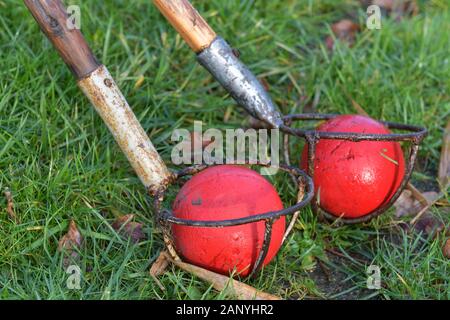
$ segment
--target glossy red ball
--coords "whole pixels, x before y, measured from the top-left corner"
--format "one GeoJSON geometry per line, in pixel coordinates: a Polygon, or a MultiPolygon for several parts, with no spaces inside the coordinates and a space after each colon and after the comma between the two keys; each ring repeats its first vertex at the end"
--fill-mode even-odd
{"type": "MultiPolygon", "coordinates": [[[[354,142],[342,140],[329,140],[321,139],[316,146],[314,166],[315,201],[319,202],[321,208],[336,216],[341,216],[345,218],[356,218],[365,216],[389,201],[401,183],[404,176],[404,161],[402,149],[398,142],[386,141],[366,141],[354,142]]],[[[327,132],[350,132],[380,134],[387,134],[391,133],[384,125],[368,117],[357,115],[343,115],[332,119],[319,126],[316,130],[327,132]]],[[[301,161],[301,167],[305,169],[307,165],[307,157],[308,147],[306,146],[303,151],[301,161]]]]}
{"type": "MultiPolygon", "coordinates": [[[[249,216],[282,209],[283,205],[277,192],[274,188],[266,179],[256,172],[245,167],[232,165],[218,165],[207,169],[193,176],[180,190],[173,204],[174,215],[179,218],[195,220],[205,220],[209,221],[241,218],[249,216]]],[[[235,226],[217,228],[197,227],[176,225],[172,226],[174,240],[178,253],[188,262],[228,276],[234,270],[241,276],[247,276],[253,267],[263,244],[265,228],[264,220],[252,223],[235,226]]],[[[281,217],[273,225],[272,236],[267,256],[264,261],[264,265],[268,264],[276,254],[280,247],[285,229],[285,218],[281,217]]]]}

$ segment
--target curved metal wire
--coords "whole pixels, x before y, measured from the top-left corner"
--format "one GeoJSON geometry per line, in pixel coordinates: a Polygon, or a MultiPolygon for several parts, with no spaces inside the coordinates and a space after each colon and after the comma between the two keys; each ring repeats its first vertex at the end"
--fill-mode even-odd
{"type": "Polygon", "coordinates": [[[379,121],[390,129],[408,131],[408,133],[375,134],[344,132],[323,132],[312,129],[297,129],[291,127],[292,122],[296,121],[323,120],[329,120],[339,115],[335,114],[294,114],[283,117],[284,125],[279,128],[286,136],[284,145],[286,157],[289,157],[289,136],[291,135],[304,138],[308,146],[307,169],[308,175],[313,178],[314,176],[314,166],[315,152],[317,144],[321,139],[327,140],[345,140],[354,142],[365,141],[386,141],[411,142],[409,150],[409,157],[404,176],[400,185],[389,201],[373,211],[361,217],[355,218],[345,218],[334,215],[321,208],[316,201],[311,202],[314,213],[321,214],[328,219],[333,221],[337,220],[346,224],[353,224],[365,222],[381,214],[392,206],[408,183],[413,171],[417,155],[419,144],[427,134],[427,130],[423,127],[394,123],[395,122],[379,121]]]}
{"type": "MultiPolygon", "coordinates": [[[[159,225],[162,226],[166,234],[170,234],[170,224],[174,224],[195,227],[206,227],[213,228],[234,226],[261,221],[265,221],[265,231],[263,244],[251,272],[251,276],[257,273],[262,267],[264,259],[267,255],[271,239],[273,223],[280,217],[294,214],[310,203],[313,197],[314,187],[312,180],[304,171],[298,168],[280,164],[277,168],[294,176],[297,180],[297,186],[299,189],[304,188],[303,193],[303,198],[295,204],[281,210],[262,213],[246,217],[236,219],[204,221],[206,220],[195,220],[181,219],[176,217],[171,210],[162,208],[162,203],[168,186],[161,187],[154,199],[154,207],[156,211],[156,218],[159,225]]],[[[173,183],[184,177],[192,175],[204,170],[211,165],[198,165],[183,169],[175,173],[173,183]]],[[[268,167],[271,165],[255,164],[250,164],[260,166],[268,167]]]]}

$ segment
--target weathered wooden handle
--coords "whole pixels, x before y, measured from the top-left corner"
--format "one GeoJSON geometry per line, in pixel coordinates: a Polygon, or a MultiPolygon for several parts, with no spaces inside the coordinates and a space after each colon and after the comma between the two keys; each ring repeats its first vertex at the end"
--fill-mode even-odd
{"type": "Polygon", "coordinates": [[[79,30],[69,28],[67,22],[68,17],[65,9],[60,0],[23,0],[46,35],[51,41],[75,76],[79,86],[91,102],[108,127],[138,176],[151,194],[153,194],[168,182],[172,176],[156,150],[106,67],[98,63],[84,38],[79,30]]]}
{"type": "Polygon", "coordinates": [[[216,33],[212,29],[191,4],[188,0],[153,0],[154,3],[159,10],[179,33],[196,54],[197,53],[208,47],[216,37],[216,33]]]}
{"type": "Polygon", "coordinates": [[[75,28],[71,28],[68,24],[69,18],[65,8],[60,0],[23,0],[44,33],[52,43],[77,79],[82,79],[98,68],[100,64],[97,61],[80,31],[75,28]]]}

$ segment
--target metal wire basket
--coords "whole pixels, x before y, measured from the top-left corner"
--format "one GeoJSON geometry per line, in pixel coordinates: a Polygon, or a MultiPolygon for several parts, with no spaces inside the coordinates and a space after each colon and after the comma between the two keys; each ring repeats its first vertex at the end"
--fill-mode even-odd
{"type": "MultiPolygon", "coordinates": [[[[166,192],[171,185],[178,182],[183,178],[193,175],[211,167],[211,165],[198,165],[186,168],[179,171],[174,174],[174,178],[169,185],[162,187],[156,194],[154,198],[154,206],[156,213],[156,219],[158,224],[162,229],[166,236],[171,240],[171,224],[182,225],[192,227],[199,227],[220,228],[240,225],[262,221],[265,221],[265,230],[263,243],[262,247],[252,268],[250,275],[256,274],[261,268],[268,251],[271,240],[272,228],[274,222],[280,217],[292,215],[298,212],[308,204],[312,200],[313,196],[314,188],[312,180],[305,172],[298,168],[281,164],[276,168],[288,173],[295,178],[298,191],[298,197],[297,202],[293,205],[278,211],[266,212],[241,218],[228,220],[213,220],[209,221],[199,220],[189,220],[177,218],[171,210],[163,207],[163,203],[166,192]]],[[[250,164],[268,168],[271,164],[250,164]]],[[[285,239],[291,229],[288,228],[283,239],[285,239]]]]}
{"type": "Polygon", "coordinates": [[[307,167],[307,173],[312,179],[314,176],[314,166],[315,152],[317,144],[320,140],[343,140],[355,142],[366,141],[385,141],[410,142],[408,154],[409,155],[404,176],[400,185],[389,201],[373,211],[359,218],[345,218],[334,215],[322,209],[316,201],[311,202],[312,207],[315,212],[324,216],[330,220],[338,220],[347,224],[352,224],[365,222],[381,214],[391,207],[400,195],[407,184],[413,171],[416,160],[419,145],[427,134],[427,130],[422,127],[391,122],[379,121],[389,129],[407,131],[403,133],[376,134],[345,132],[322,132],[315,129],[303,129],[293,128],[292,124],[297,121],[311,121],[330,120],[340,115],[336,114],[291,114],[283,117],[284,124],[279,129],[285,134],[284,147],[286,162],[289,163],[290,156],[289,141],[289,137],[293,136],[305,139],[308,146],[307,167]]]}

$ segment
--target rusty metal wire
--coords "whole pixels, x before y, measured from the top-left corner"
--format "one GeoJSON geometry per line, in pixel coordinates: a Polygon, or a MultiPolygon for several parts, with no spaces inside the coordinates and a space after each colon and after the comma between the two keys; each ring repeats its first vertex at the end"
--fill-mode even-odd
{"type": "MultiPolygon", "coordinates": [[[[170,185],[163,186],[158,190],[154,199],[154,206],[156,213],[156,220],[158,224],[162,228],[165,235],[171,237],[170,232],[170,225],[175,224],[193,227],[227,227],[262,221],[265,221],[265,231],[263,244],[256,261],[252,269],[251,275],[255,275],[262,267],[264,259],[267,255],[271,239],[273,223],[280,217],[294,214],[309,204],[313,197],[314,188],[312,180],[305,172],[298,168],[280,164],[277,168],[295,177],[299,193],[304,195],[296,204],[278,211],[267,212],[236,219],[224,220],[213,220],[209,221],[199,220],[189,220],[177,218],[171,210],[162,207],[165,194],[170,185]]],[[[174,174],[174,178],[171,184],[174,184],[184,177],[193,175],[211,166],[209,165],[197,165],[180,170],[174,174]]],[[[268,167],[271,165],[255,164],[250,164],[264,167],[268,167]]]]}
{"type": "Polygon", "coordinates": [[[427,130],[422,127],[410,125],[400,124],[392,122],[380,121],[383,125],[390,129],[406,131],[406,133],[378,134],[357,133],[347,132],[321,132],[314,129],[298,129],[292,127],[292,123],[296,121],[311,121],[329,120],[337,116],[337,114],[294,114],[283,117],[284,125],[279,128],[285,134],[284,141],[284,151],[286,160],[290,158],[289,141],[289,136],[299,137],[305,139],[308,146],[307,174],[312,178],[314,177],[314,166],[315,152],[317,144],[321,139],[345,140],[354,142],[365,141],[387,141],[410,142],[409,151],[409,157],[404,177],[399,187],[389,201],[368,214],[358,218],[345,218],[336,216],[322,209],[316,201],[312,201],[311,204],[313,211],[324,216],[326,218],[333,221],[337,220],[346,224],[353,224],[365,222],[381,214],[391,207],[400,195],[407,184],[413,172],[419,146],[421,142],[427,134],[427,130]]]}

